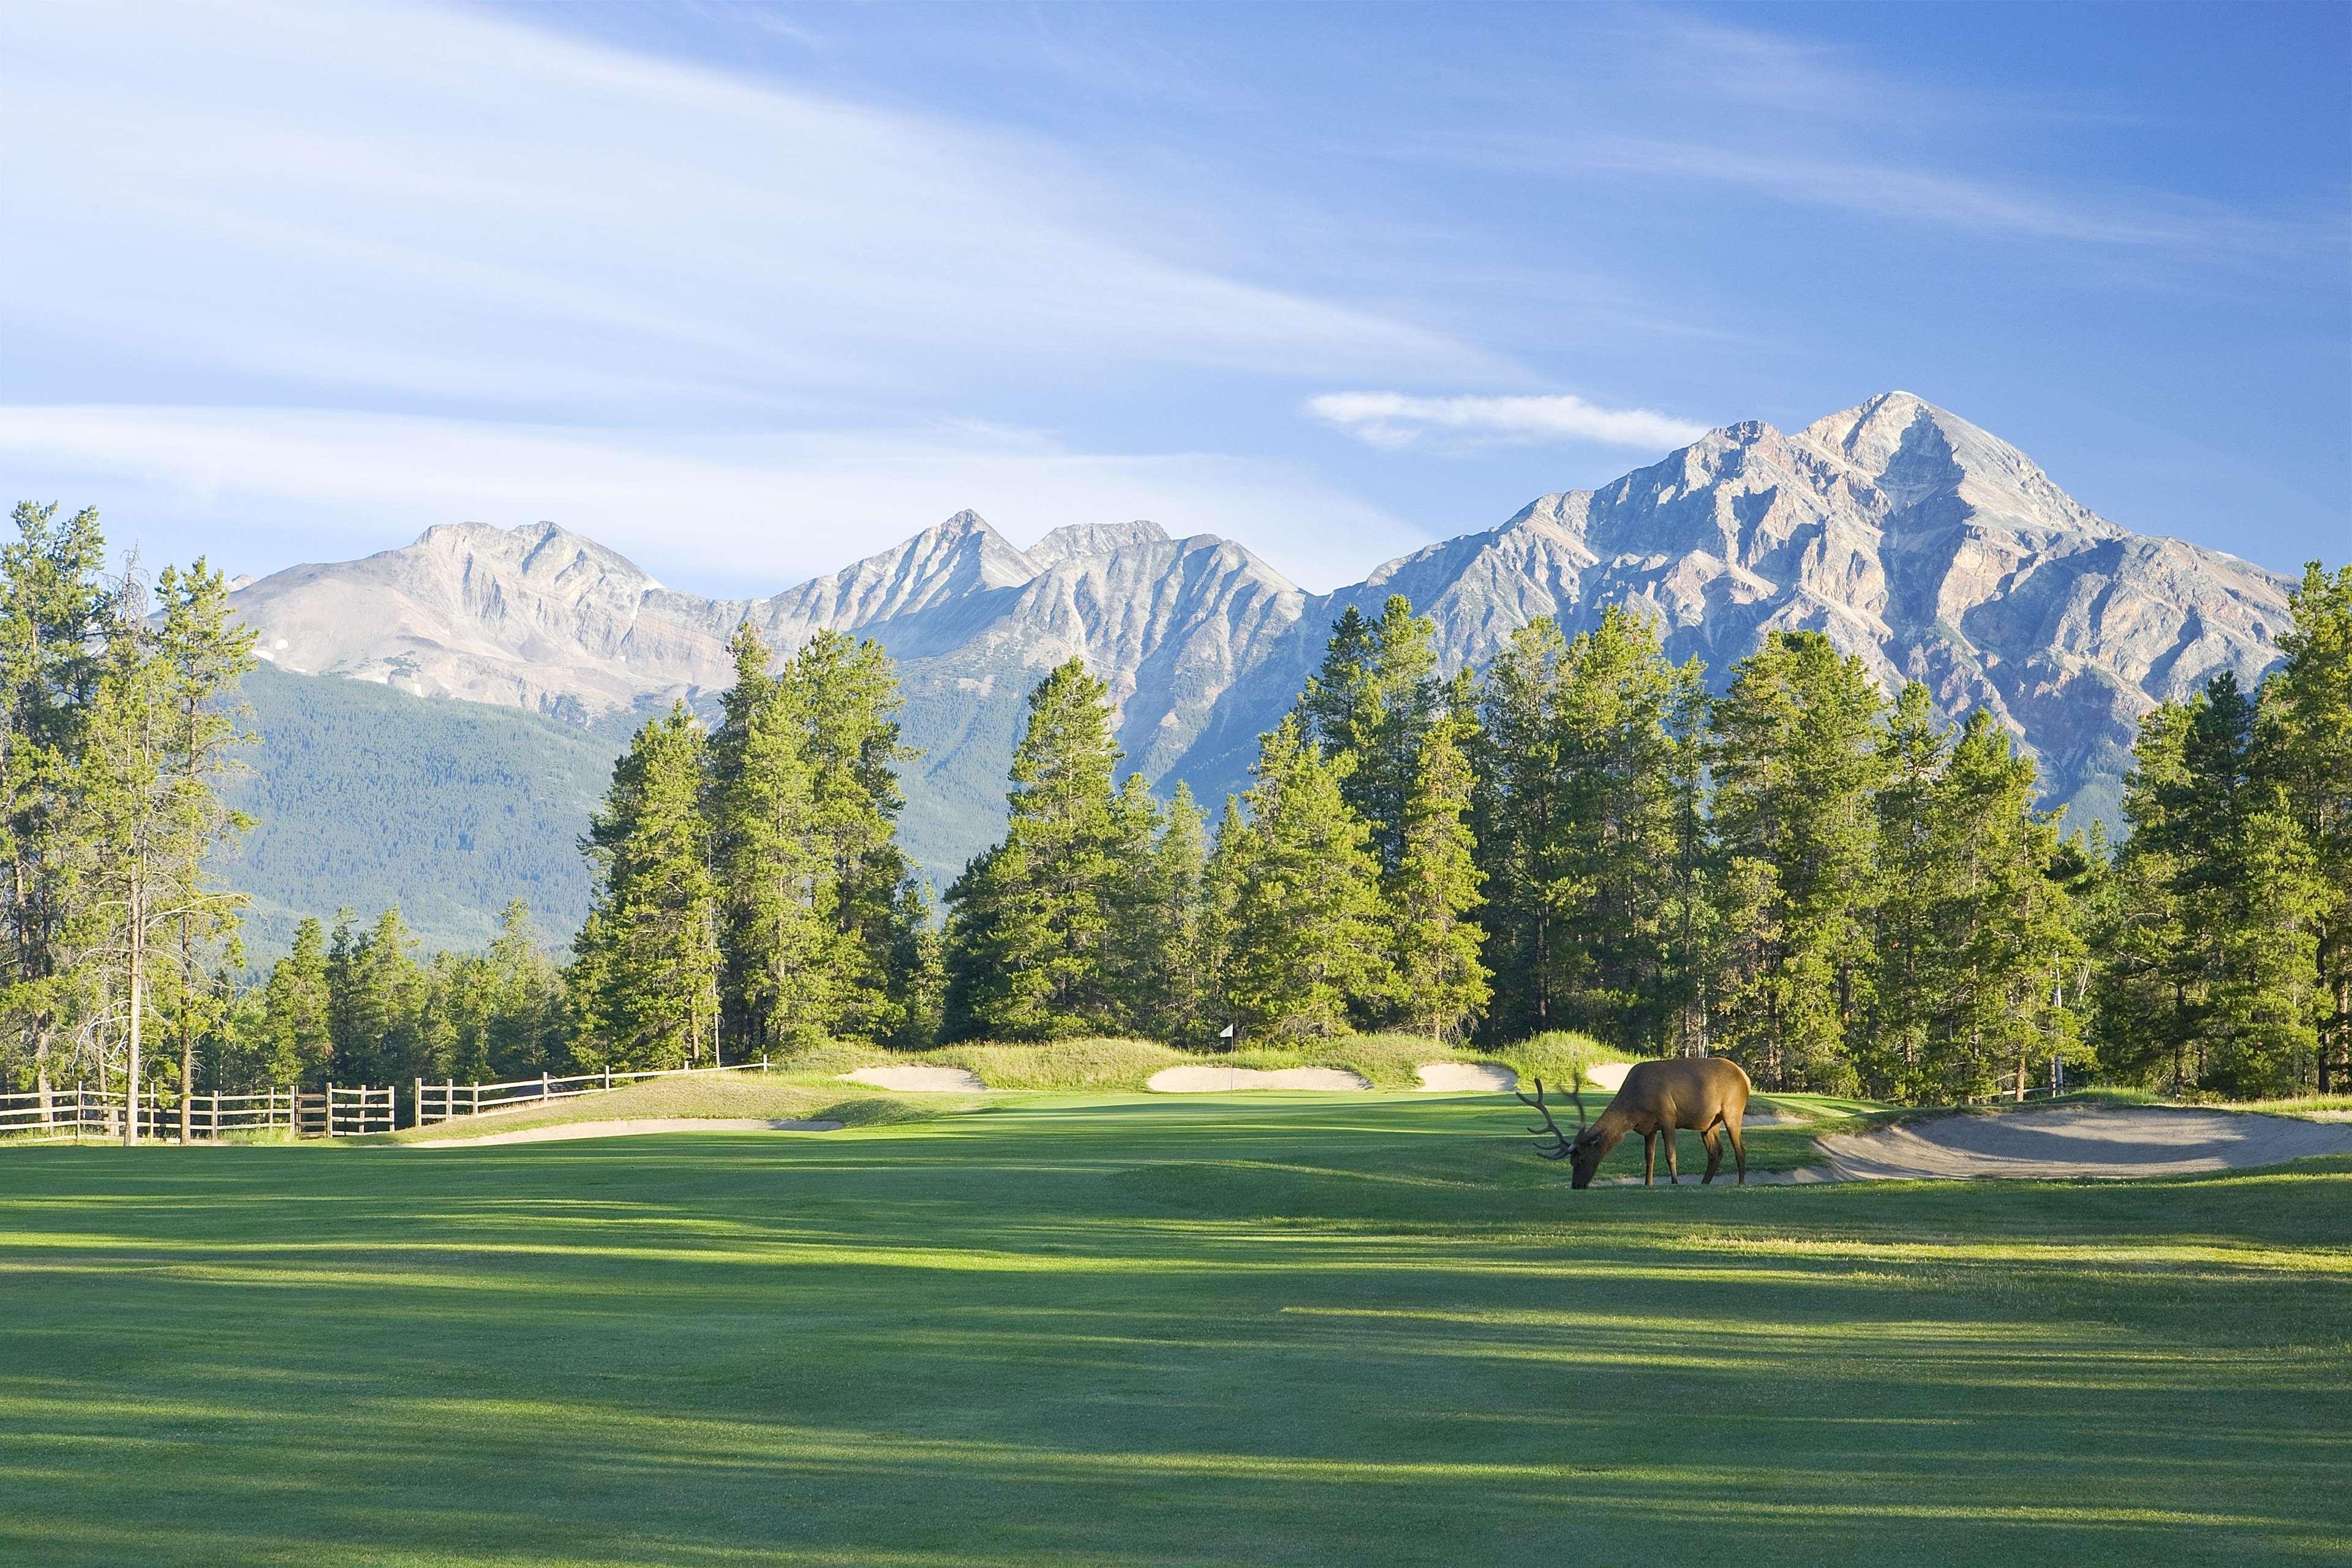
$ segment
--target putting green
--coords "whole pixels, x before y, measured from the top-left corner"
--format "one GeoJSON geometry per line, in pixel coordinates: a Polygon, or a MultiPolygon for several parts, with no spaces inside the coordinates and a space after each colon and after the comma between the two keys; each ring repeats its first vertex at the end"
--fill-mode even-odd
{"type": "Polygon", "coordinates": [[[37,1149],[0,1152],[0,1561],[63,1564],[1198,1564],[2153,1561],[2321,1563],[2352,1555],[2352,1160],[2100,1186],[1913,1184],[1567,1190],[1562,1168],[1533,1160],[1516,1101],[1407,1094],[1033,1098],[936,1121],[808,1135],[704,1133],[491,1148],[37,1149]]]}

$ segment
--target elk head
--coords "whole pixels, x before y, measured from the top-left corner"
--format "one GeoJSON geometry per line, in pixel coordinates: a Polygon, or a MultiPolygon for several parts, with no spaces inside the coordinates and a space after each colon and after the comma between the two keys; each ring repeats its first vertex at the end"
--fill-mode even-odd
{"type": "Polygon", "coordinates": [[[1581,1190],[1588,1186],[1605,1151],[1591,1128],[1579,1085],[1571,1084],[1571,1096],[1579,1115],[1580,1131],[1573,1141],[1559,1127],[1546,1105],[1540,1078],[1534,1079],[1537,1093],[1532,1100],[1521,1091],[1517,1097],[1538,1111],[1545,1124],[1530,1132],[1553,1140],[1551,1146],[1538,1148],[1539,1156],[1550,1160],[1570,1160],[1573,1189],[1581,1190]]]}

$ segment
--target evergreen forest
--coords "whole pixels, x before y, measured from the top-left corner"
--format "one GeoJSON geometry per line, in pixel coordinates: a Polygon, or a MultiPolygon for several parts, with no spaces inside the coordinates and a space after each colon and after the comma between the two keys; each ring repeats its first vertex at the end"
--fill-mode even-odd
{"type": "Polygon", "coordinates": [[[2252,690],[2226,675],[2146,716],[2127,778],[2120,843],[2041,809],[2035,766],[1989,713],[1945,727],[1919,683],[1894,692],[1818,631],[1773,631],[1714,694],[1696,662],[1671,663],[1643,613],[1616,605],[1572,637],[1549,618],[1523,626],[1484,669],[1441,674],[1430,622],[1396,596],[1374,617],[1349,609],[1287,717],[1262,740],[1247,789],[1213,805],[1122,773],[1108,689],[1076,658],[1036,684],[1009,774],[1004,837],[935,892],[899,848],[899,685],[881,646],[827,632],[787,651],[738,630],[734,680],[709,725],[683,704],[646,722],[620,753],[583,838],[551,847],[528,822],[482,825],[500,865],[577,854],[587,902],[568,954],[548,952],[520,900],[477,949],[427,951],[401,909],[261,911],[293,927],[282,958],[249,969],[243,937],[257,909],[234,848],[286,829],[241,808],[296,809],[238,793],[257,655],[207,565],[108,574],[97,516],[24,504],[0,562],[0,1089],[136,1082],[168,1105],[184,1091],[719,1065],[842,1039],[915,1051],[943,1042],[1139,1037],[1208,1052],[1242,1043],[1384,1030],[1476,1046],[1568,1029],[1636,1053],[1731,1056],[1764,1088],[1938,1103],[2092,1080],[2224,1099],[2341,1091],[2352,1077],[2352,568],[2305,570],[2277,667],[2252,690]]]}

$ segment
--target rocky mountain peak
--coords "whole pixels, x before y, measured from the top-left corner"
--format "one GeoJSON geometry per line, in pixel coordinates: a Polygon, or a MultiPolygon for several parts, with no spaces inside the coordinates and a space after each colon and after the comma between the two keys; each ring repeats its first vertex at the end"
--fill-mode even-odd
{"type": "Polygon", "coordinates": [[[469,521],[427,528],[410,551],[448,561],[463,571],[475,564],[541,582],[593,580],[606,592],[638,593],[659,589],[659,582],[621,553],[549,521],[503,529],[490,524],[469,521]]]}
{"type": "Polygon", "coordinates": [[[2109,817],[2137,720],[2155,700],[2183,696],[2222,668],[2257,679],[2287,621],[2283,578],[2214,552],[2130,534],[2074,501],[2017,448],[1917,396],[1896,390],[1789,432],[1753,419],[1727,426],[1603,487],[1541,497],[1498,527],[1432,544],[1329,595],[1307,595],[1238,544],[1203,534],[1175,541],[1149,521],[1059,527],[1023,552],[971,510],[960,511],[896,546],[756,603],[723,602],[661,590],[623,556],[553,525],[436,527],[411,546],[338,565],[296,567],[238,591],[234,603],[282,669],[355,675],[424,695],[470,697],[586,721],[716,692],[729,678],[728,635],[748,619],[782,656],[823,627],[877,637],[898,664],[908,696],[906,741],[926,753],[906,774],[908,844],[943,879],[999,828],[1003,778],[1028,688],[1053,661],[1080,654],[1111,684],[1129,761],[1163,788],[1182,778],[1207,800],[1244,783],[1260,732],[1280,720],[1348,605],[1372,611],[1396,592],[1433,619],[1445,669],[1485,664],[1518,626],[1551,616],[1573,637],[1615,602],[1656,615],[1672,658],[1699,658],[1717,683],[1773,629],[1818,628],[1864,660],[1885,685],[1924,680],[1947,721],[1984,706],[2036,752],[2047,798],[2109,817]]]}
{"type": "Polygon", "coordinates": [[[1051,531],[1024,552],[1042,573],[1077,561],[1105,558],[1137,543],[1168,542],[1170,536],[1159,524],[1144,519],[1120,523],[1068,524],[1051,531]]]}

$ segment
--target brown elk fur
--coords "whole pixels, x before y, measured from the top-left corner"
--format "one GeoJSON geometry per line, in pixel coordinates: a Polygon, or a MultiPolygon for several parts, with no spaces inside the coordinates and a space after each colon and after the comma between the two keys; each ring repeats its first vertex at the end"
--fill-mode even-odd
{"type": "MultiPolygon", "coordinates": [[[[1738,1164],[1739,1184],[1745,1184],[1745,1158],[1742,1122],[1752,1086],[1739,1065],[1721,1058],[1651,1059],[1633,1066],[1607,1109],[1570,1142],[1544,1110],[1547,1125],[1564,1147],[1549,1157],[1570,1159],[1574,1189],[1587,1188],[1598,1165],[1628,1132],[1639,1132],[1645,1142],[1644,1185],[1654,1179],[1656,1139],[1664,1133],[1671,1182],[1680,1180],[1673,1134],[1680,1129],[1699,1131],[1709,1156],[1704,1181],[1710,1184],[1721,1167],[1723,1136],[1728,1139],[1738,1164]]],[[[1581,1095],[1576,1095],[1580,1121],[1583,1115],[1581,1095]]],[[[1536,1108],[1543,1110],[1539,1082],[1536,1108]]]]}

